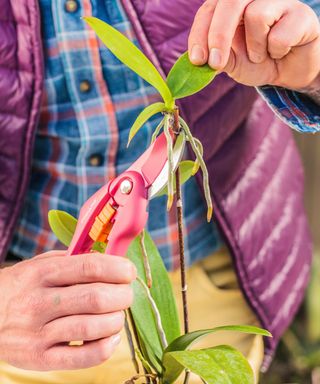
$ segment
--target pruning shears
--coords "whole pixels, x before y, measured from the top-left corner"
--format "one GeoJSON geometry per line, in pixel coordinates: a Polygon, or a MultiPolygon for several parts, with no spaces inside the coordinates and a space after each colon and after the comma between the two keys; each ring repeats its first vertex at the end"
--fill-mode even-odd
{"type": "MultiPolygon", "coordinates": [[[[145,152],[124,172],[114,179],[110,181],[89,198],[82,207],[74,236],[68,250],[67,255],[81,254],[90,252],[95,242],[101,242],[106,244],[105,254],[124,256],[132,240],[141,233],[146,224],[148,216],[148,202],[158,194],[166,185],[168,181],[168,169],[167,140],[163,132],[157,138],[145,152]]],[[[182,131],[174,138],[172,169],[176,170],[183,155],[186,140],[185,135],[182,131]]]]}

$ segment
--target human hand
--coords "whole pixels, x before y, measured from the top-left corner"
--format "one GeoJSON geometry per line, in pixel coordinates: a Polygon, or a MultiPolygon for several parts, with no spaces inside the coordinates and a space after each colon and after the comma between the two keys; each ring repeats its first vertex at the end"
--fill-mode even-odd
{"type": "Polygon", "coordinates": [[[230,77],[243,84],[254,86],[270,84],[296,90],[310,86],[317,77],[320,71],[320,24],[316,14],[309,6],[297,0],[207,0],[200,8],[195,18],[189,38],[189,57],[194,64],[202,65],[207,62],[212,68],[227,72],[230,77]]]}
{"type": "Polygon", "coordinates": [[[93,253],[66,257],[65,252],[53,251],[0,270],[1,299],[0,304],[0,359],[20,368],[36,370],[61,370],[87,368],[101,363],[110,357],[119,341],[119,334],[124,324],[124,311],[132,304],[133,295],[130,283],[136,278],[136,269],[130,261],[124,258],[93,253]],[[68,346],[71,340],[85,340],[83,346],[68,346]]]}

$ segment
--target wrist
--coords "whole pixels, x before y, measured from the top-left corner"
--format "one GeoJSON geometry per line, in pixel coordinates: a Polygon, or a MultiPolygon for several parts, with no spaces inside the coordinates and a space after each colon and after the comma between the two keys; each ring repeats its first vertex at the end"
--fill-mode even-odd
{"type": "Polygon", "coordinates": [[[296,90],[298,92],[304,94],[309,97],[315,102],[319,105],[320,105],[320,72],[317,77],[307,86],[296,90]]]}

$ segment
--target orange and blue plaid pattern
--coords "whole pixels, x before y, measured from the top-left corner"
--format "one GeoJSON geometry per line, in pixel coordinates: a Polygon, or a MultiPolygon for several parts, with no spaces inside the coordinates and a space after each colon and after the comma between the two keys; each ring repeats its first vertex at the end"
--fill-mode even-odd
{"type": "MultiPolygon", "coordinates": [[[[45,89],[41,115],[36,137],[31,180],[23,211],[18,224],[11,248],[11,252],[25,258],[53,249],[62,248],[48,227],[47,214],[50,209],[61,209],[77,217],[82,205],[91,195],[111,178],[122,172],[147,148],[154,128],[159,121],[158,117],[151,120],[135,138],[128,150],[126,147],[129,130],[134,120],[143,108],[158,99],[156,91],[114,57],[99,41],[93,31],[86,27],[80,16],[91,15],[101,18],[122,32],[136,44],[138,44],[133,30],[119,1],[77,0],[71,13],[67,11],[65,0],[40,0],[45,58],[45,89]]],[[[195,180],[191,180],[183,187],[184,203],[184,220],[186,239],[186,255],[189,263],[209,255],[219,247],[221,242],[216,226],[206,223],[206,208],[195,180]]],[[[167,267],[172,269],[178,266],[178,239],[175,208],[167,215],[165,197],[160,197],[150,202],[148,229],[158,246],[167,267]]]]}

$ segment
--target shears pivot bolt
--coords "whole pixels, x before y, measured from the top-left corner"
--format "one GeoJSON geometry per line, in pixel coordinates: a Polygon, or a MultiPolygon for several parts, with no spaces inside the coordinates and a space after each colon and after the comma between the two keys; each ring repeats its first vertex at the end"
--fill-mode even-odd
{"type": "Polygon", "coordinates": [[[130,180],[126,179],[122,181],[120,186],[120,190],[122,194],[129,194],[131,192],[132,188],[132,182],[130,180]]]}

